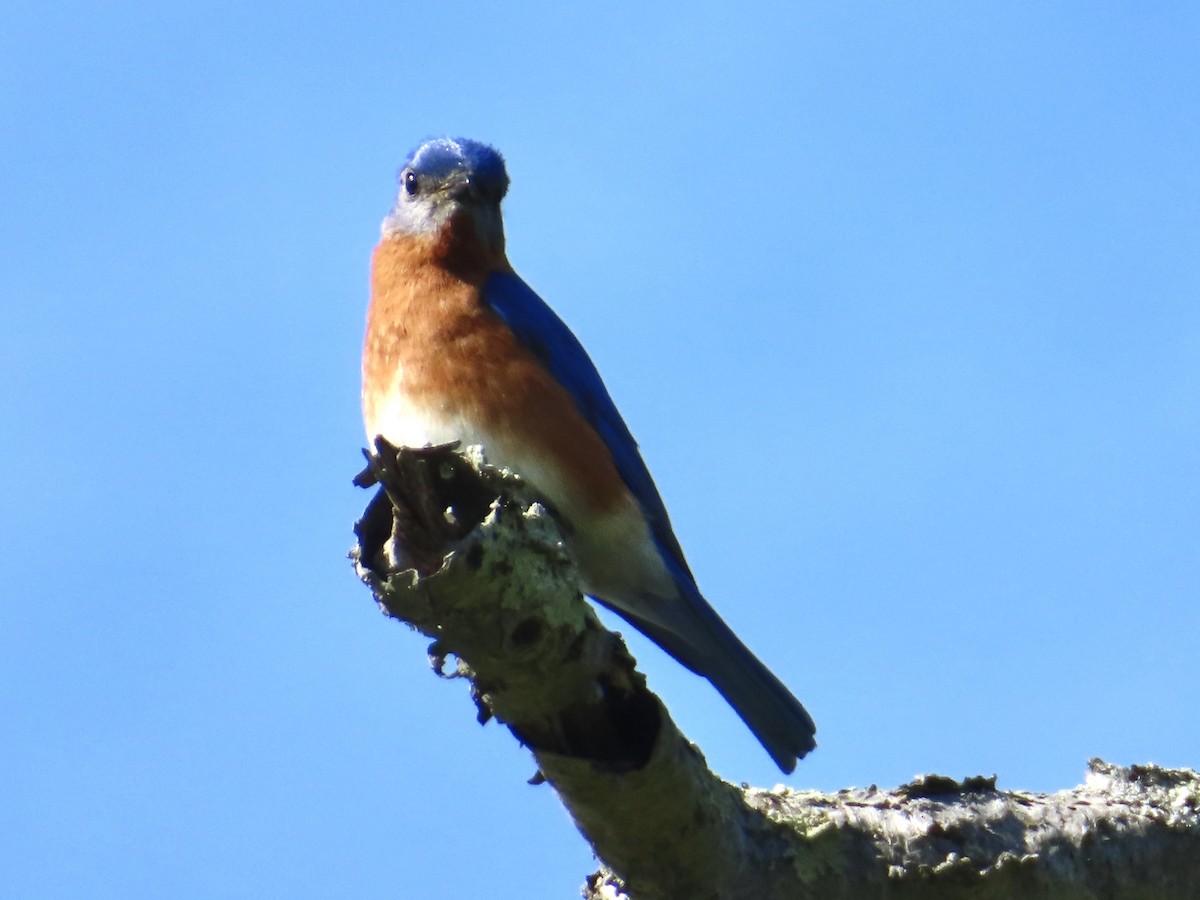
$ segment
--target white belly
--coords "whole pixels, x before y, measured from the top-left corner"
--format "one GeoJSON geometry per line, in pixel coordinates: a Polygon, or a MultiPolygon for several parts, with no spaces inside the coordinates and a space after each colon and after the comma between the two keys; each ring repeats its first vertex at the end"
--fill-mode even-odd
{"type": "Polygon", "coordinates": [[[488,463],[517,473],[542,498],[564,524],[566,544],[582,574],[584,591],[621,608],[624,598],[641,597],[640,608],[648,596],[675,598],[677,591],[636,501],[631,497],[611,511],[600,512],[579,502],[557,466],[508,435],[489,433],[459,415],[416,414],[412,408],[394,397],[371,408],[371,419],[366,426],[369,440],[380,434],[395,446],[420,447],[456,442],[480,446],[488,463]]]}

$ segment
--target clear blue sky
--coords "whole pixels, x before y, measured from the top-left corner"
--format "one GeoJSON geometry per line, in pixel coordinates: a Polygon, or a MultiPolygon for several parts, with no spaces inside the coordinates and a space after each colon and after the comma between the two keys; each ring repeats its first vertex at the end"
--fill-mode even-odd
{"type": "MultiPolygon", "coordinates": [[[[448,133],[491,141],[507,155],[513,186],[506,206],[511,260],[589,346],[655,474],[702,587],[739,633],[809,705],[822,744],[789,781],[798,788],[896,784],[922,772],[999,774],[1001,787],[1052,790],[1078,783],[1088,757],[1200,767],[1200,170],[1200,15],[1193,4],[791,4],[419,4],[42,4],[16,0],[0,25],[0,891],[14,897],[571,897],[593,862],[550,789],[526,785],[533,762],[500,727],[478,727],[464,686],[428,675],[423,640],[379,615],[344,558],[365,496],[350,487],[363,441],[356,393],[368,260],[404,154],[423,137],[448,133]]],[[[680,723],[727,779],[772,785],[779,773],[713,691],[638,638],[632,648],[680,723]]]]}

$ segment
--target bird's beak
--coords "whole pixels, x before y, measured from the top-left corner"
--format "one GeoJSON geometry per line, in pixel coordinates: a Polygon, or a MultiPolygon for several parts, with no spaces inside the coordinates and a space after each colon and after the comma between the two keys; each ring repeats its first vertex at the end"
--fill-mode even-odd
{"type": "Polygon", "coordinates": [[[470,203],[479,199],[478,191],[475,184],[473,184],[469,177],[465,177],[460,181],[451,185],[449,189],[451,198],[456,201],[462,203],[470,203]]]}

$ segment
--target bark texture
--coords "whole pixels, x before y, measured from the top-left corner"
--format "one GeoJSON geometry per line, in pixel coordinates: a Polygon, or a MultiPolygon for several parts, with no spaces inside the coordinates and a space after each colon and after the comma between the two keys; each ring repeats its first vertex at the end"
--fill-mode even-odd
{"type": "Polygon", "coordinates": [[[356,528],[355,566],[384,611],[431,637],[430,656],[439,670],[454,656],[457,673],[470,679],[481,722],[494,716],[532,751],[543,779],[552,785],[605,866],[584,887],[586,898],[941,898],[1200,899],[1200,775],[1140,765],[1122,769],[1093,759],[1084,785],[1050,795],[996,791],[994,779],[953,780],[932,775],[893,791],[847,789],[836,793],[738,788],[714,776],[650,691],[618,636],[604,629],[578,590],[578,578],[552,515],[510,474],[487,466],[476,449],[399,450],[381,443],[358,484],[382,486],[356,528]]]}

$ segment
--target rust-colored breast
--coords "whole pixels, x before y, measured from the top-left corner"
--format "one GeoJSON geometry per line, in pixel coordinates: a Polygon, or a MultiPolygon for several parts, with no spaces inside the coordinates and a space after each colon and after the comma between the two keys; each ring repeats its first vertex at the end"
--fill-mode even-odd
{"type": "Polygon", "coordinates": [[[461,440],[482,440],[490,459],[523,475],[562,512],[609,511],[629,502],[629,494],[607,447],[582,416],[572,399],[482,299],[482,288],[490,271],[510,269],[501,249],[493,258],[456,249],[451,241],[410,236],[386,236],[375,249],[372,264],[372,289],[363,359],[363,408],[368,432],[388,435],[385,410],[402,409],[405,417],[429,417],[443,423],[461,423],[461,440]]]}

